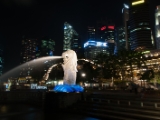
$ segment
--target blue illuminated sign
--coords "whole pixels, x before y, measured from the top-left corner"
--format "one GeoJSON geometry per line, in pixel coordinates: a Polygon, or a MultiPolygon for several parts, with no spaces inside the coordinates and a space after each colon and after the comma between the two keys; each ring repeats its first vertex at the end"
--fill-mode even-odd
{"type": "Polygon", "coordinates": [[[93,41],[89,41],[85,43],[84,44],[84,48],[88,46],[92,46],[101,47],[107,47],[107,43],[105,42],[99,42],[93,41]]]}

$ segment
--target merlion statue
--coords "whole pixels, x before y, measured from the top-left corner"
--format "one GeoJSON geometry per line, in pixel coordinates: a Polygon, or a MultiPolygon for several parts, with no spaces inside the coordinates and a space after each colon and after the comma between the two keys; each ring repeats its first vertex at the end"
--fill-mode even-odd
{"type": "Polygon", "coordinates": [[[56,85],[53,90],[56,92],[68,92],[66,93],[73,92],[83,92],[84,90],[84,88],[82,86],[78,85],[76,85],[76,81],[77,71],[78,73],[77,68],[77,56],[75,52],[76,51],[70,50],[68,50],[62,53],[63,62],[62,66],[64,71],[63,85],[56,85]]]}
{"type": "Polygon", "coordinates": [[[63,81],[64,85],[75,85],[76,83],[77,71],[78,73],[77,68],[77,56],[75,52],[76,51],[70,50],[68,50],[62,53],[63,62],[64,61],[62,65],[64,72],[64,76],[63,80],[65,81],[63,81]]]}

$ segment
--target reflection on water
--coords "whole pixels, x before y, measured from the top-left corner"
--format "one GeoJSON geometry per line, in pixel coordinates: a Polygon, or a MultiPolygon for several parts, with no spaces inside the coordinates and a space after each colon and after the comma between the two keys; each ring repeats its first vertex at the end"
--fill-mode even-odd
{"type": "Polygon", "coordinates": [[[2,105],[0,111],[0,113],[7,113],[7,106],[6,105],[2,105]]]}
{"type": "Polygon", "coordinates": [[[35,108],[29,105],[25,104],[1,104],[0,107],[0,115],[3,115],[12,113],[21,112],[25,112],[33,110],[35,110],[35,108]]]}
{"type": "Polygon", "coordinates": [[[0,107],[0,120],[44,120],[44,116],[43,111],[39,109],[26,104],[1,104],[0,107]]]}
{"type": "Polygon", "coordinates": [[[99,119],[88,117],[83,116],[79,115],[72,114],[60,113],[48,112],[50,113],[44,113],[44,111],[40,109],[36,108],[26,104],[10,104],[8,105],[4,104],[0,104],[0,120],[99,120],[99,119]]]}

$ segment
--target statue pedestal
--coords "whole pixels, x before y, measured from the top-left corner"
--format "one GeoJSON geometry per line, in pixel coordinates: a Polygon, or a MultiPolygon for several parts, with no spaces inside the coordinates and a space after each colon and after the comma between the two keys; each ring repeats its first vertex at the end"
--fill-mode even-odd
{"type": "Polygon", "coordinates": [[[71,93],[76,92],[77,93],[85,91],[84,90],[84,88],[82,86],[78,85],[59,85],[55,86],[56,87],[52,90],[55,92],[62,92],[71,93]]]}
{"type": "Polygon", "coordinates": [[[47,92],[45,97],[44,108],[45,112],[58,112],[65,109],[78,101],[81,100],[83,95],[82,94],[84,93],[71,93],[57,92],[59,93],[51,92],[47,92]]]}

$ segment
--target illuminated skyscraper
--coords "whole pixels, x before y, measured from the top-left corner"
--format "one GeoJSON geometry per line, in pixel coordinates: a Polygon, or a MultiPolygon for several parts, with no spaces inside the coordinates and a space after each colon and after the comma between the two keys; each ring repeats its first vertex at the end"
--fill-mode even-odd
{"type": "MultiPolygon", "coordinates": [[[[24,37],[22,41],[21,56],[21,64],[25,63],[34,59],[38,58],[39,56],[38,42],[37,39],[24,39],[24,37]]],[[[29,64],[27,65],[26,66],[26,67],[21,68],[20,76],[29,76],[33,68],[34,67],[29,65],[29,64]]]]}
{"type": "Polygon", "coordinates": [[[116,53],[118,50],[122,50],[126,49],[126,42],[125,38],[125,34],[124,30],[125,32],[124,27],[117,27],[116,30],[115,34],[116,32],[115,36],[115,40],[117,49],[116,53]]]}
{"type": "Polygon", "coordinates": [[[143,0],[132,0],[130,8],[129,17],[130,34],[130,42],[131,50],[149,50],[153,49],[154,43],[154,42],[151,38],[151,31],[150,22],[149,7],[149,3],[148,5],[147,1],[143,0]]]}
{"type": "Polygon", "coordinates": [[[2,45],[0,45],[0,77],[3,73],[4,62],[4,58],[3,54],[4,54],[2,45]]]}
{"type": "Polygon", "coordinates": [[[38,43],[37,39],[23,39],[22,42],[21,59],[21,64],[29,61],[37,58],[38,56],[39,58],[38,49],[38,43]]]}
{"type": "MultiPolygon", "coordinates": [[[[123,18],[124,34],[125,36],[124,41],[125,39],[125,47],[128,51],[129,48],[128,43],[129,45],[128,40],[128,27],[129,13],[129,6],[126,4],[124,4],[124,6],[122,10],[123,18]]],[[[123,29],[123,28],[122,27],[122,29],[123,29]]]]}
{"type": "Polygon", "coordinates": [[[73,38],[71,45],[71,49],[75,51],[77,53],[79,51],[80,47],[80,43],[79,36],[78,35],[74,35],[73,38]]]}
{"type": "Polygon", "coordinates": [[[72,44],[74,37],[74,36],[78,36],[78,33],[74,30],[72,26],[66,22],[64,24],[64,36],[63,45],[63,49],[64,51],[72,49],[72,44]]]}
{"type": "Polygon", "coordinates": [[[157,7],[157,8],[155,12],[155,33],[156,45],[157,49],[160,49],[160,5],[158,6],[157,7]]]}
{"type": "Polygon", "coordinates": [[[95,32],[95,27],[88,27],[87,35],[87,39],[90,40],[95,40],[95,36],[96,32],[95,34],[96,30],[95,32]]]}
{"type": "Polygon", "coordinates": [[[102,20],[97,22],[96,36],[96,40],[102,41],[107,43],[108,46],[107,49],[110,55],[114,54],[115,46],[115,26],[112,21],[102,20]]]}
{"type": "Polygon", "coordinates": [[[84,48],[85,52],[84,51],[85,57],[86,59],[95,60],[96,56],[100,53],[108,54],[109,56],[109,51],[108,53],[107,48],[108,46],[106,42],[94,41],[88,41],[84,44],[84,48]]]}
{"type": "Polygon", "coordinates": [[[50,39],[45,38],[41,40],[40,45],[40,55],[41,57],[46,56],[53,56],[54,54],[55,45],[55,41],[51,39],[50,39]]]}
{"type": "Polygon", "coordinates": [[[96,34],[96,40],[99,40],[105,42],[107,41],[107,31],[108,21],[106,19],[102,19],[98,21],[97,20],[96,34]]]}
{"type": "Polygon", "coordinates": [[[106,31],[107,33],[107,37],[106,41],[108,45],[108,50],[111,56],[112,54],[113,56],[115,49],[115,28],[113,24],[109,24],[107,27],[107,31],[106,31]]]}

